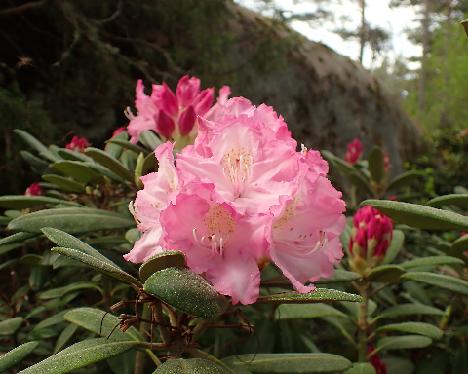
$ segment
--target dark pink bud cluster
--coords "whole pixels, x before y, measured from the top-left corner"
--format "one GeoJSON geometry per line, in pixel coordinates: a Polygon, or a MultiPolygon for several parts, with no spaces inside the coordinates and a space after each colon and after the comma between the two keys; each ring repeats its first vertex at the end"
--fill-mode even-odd
{"type": "Polygon", "coordinates": [[[28,196],[38,196],[42,195],[42,188],[40,184],[36,182],[34,183],[33,183],[26,189],[24,194],[28,196]]]}
{"type": "Polygon", "coordinates": [[[86,138],[84,137],[76,136],[76,135],[72,137],[71,141],[67,144],[65,146],[66,149],[82,152],[83,152],[85,148],[89,147],[90,144],[86,138]]]}
{"type": "Polygon", "coordinates": [[[363,146],[361,141],[357,138],[356,138],[347,144],[347,149],[345,155],[345,161],[353,165],[357,163],[361,156],[363,152],[363,146]]]}
{"type": "Polygon", "coordinates": [[[349,243],[349,250],[350,254],[369,260],[373,257],[380,257],[384,256],[388,248],[392,238],[393,228],[393,223],[390,218],[371,206],[366,206],[359,209],[355,214],[353,220],[353,232],[352,237],[349,243]]]}
{"type": "MultiPolygon", "coordinates": [[[[387,367],[378,354],[373,354],[369,359],[370,364],[373,366],[376,374],[387,374],[387,367]]],[[[375,349],[371,345],[368,349],[367,353],[369,354],[375,349]]]]}

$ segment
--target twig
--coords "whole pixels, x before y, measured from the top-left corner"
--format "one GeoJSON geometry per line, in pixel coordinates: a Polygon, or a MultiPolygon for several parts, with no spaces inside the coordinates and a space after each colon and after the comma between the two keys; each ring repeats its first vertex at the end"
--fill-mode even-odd
{"type": "Polygon", "coordinates": [[[34,1],[27,3],[14,7],[0,11],[0,16],[7,16],[12,15],[19,14],[32,9],[43,6],[48,1],[46,0],[41,0],[39,1],[34,1]]]}

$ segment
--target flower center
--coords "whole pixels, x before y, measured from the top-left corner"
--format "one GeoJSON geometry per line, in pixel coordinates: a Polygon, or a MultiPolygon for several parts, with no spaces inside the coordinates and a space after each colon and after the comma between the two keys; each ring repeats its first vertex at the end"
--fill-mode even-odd
{"type": "Polygon", "coordinates": [[[211,249],[211,252],[223,255],[224,246],[235,229],[235,222],[229,211],[221,203],[210,207],[203,220],[205,228],[206,235],[203,235],[200,239],[198,230],[194,227],[193,232],[194,240],[201,245],[211,249]]]}
{"type": "Polygon", "coordinates": [[[253,162],[253,158],[251,154],[247,149],[243,148],[237,149],[232,149],[223,156],[222,161],[221,160],[224,174],[231,182],[234,188],[234,193],[236,197],[239,197],[242,193],[246,182],[250,174],[251,168],[253,162]]]}

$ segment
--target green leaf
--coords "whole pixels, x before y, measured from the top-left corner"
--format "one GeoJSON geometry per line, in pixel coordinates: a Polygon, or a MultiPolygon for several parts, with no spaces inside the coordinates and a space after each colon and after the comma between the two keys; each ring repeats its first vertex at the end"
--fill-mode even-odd
{"type": "Polygon", "coordinates": [[[84,185],[69,178],[62,176],[54,174],[42,174],[42,179],[48,182],[53,184],[63,191],[70,192],[81,193],[85,192],[85,187],[84,185]]]}
{"type": "Polygon", "coordinates": [[[315,303],[326,302],[339,301],[362,302],[362,297],[358,295],[348,293],[333,289],[318,288],[308,293],[303,294],[292,292],[288,292],[258,297],[257,303],[289,304],[315,303]]]}
{"type": "Polygon", "coordinates": [[[21,150],[20,153],[21,157],[31,166],[31,168],[39,174],[41,174],[48,168],[49,164],[49,163],[27,151],[21,150]]]}
{"type": "Polygon", "coordinates": [[[14,243],[21,243],[29,239],[36,237],[36,234],[29,233],[23,232],[19,232],[4,238],[0,239],[0,245],[2,245],[14,243]]]}
{"type": "Polygon", "coordinates": [[[67,176],[71,177],[77,181],[85,184],[97,180],[102,179],[102,175],[98,169],[92,164],[79,161],[58,161],[53,164],[52,167],[67,176]]]}
{"type": "Polygon", "coordinates": [[[345,374],[376,374],[374,367],[369,363],[353,363],[352,367],[348,369],[343,373],[345,374]]]}
{"type": "Polygon", "coordinates": [[[298,318],[305,319],[318,318],[329,317],[348,318],[345,314],[336,309],[331,306],[321,303],[315,304],[287,304],[279,305],[275,312],[275,319],[294,319],[298,318]]]}
{"type": "Polygon", "coordinates": [[[95,283],[87,281],[78,281],[61,287],[50,289],[46,291],[42,292],[37,295],[39,299],[46,300],[48,299],[59,298],[70,292],[73,292],[78,290],[89,289],[94,289],[98,291],[103,295],[103,290],[95,283]]]}
{"type": "Polygon", "coordinates": [[[405,237],[404,233],[400,230],[394,230],[392,240],[389,246],[382,262],[384,264],[389,264],[393,262],[402,248],[404,243],[405,237]]]}
{"type": "Polygon", "coordinates": [[[383,179],[386,173],[384,165],[384,155],[380,147],[374,147],[371,151],[368,159],[369,165],[369,169],[372,179],[377,182],[381,182],[383,179]]]}
{"type": "Polygon", "coordinates": [[[413,269],[419,267],[434,267],[442,265],[464,265],[464,261],[458,258],[449,256],[430,256],[426,257],[418,258],[411,260],[398,264],[405,269],[413,269]]]}
{"type": "Polygon", "coordinates": [[[457,206],[461,208],[468,208],[468,194],[450,194],[448,195],[440,196],[433,199],[428,202],[427,205],[435,207],[449,206],[452,205],[457,206]]]}
{"type": "Polygon", "coordinates": [[[393,201],[379,200],[367,200],[360,204],[363,206],[369,205],[374,207],[381,211],[385,214],[389,216],[398,223],[405,224],[418,228],[434,230],[468,230],[468,217],[449,211],[431,207],[393,201]]]}
{"type": "Polygon", "coordinates": [[[59,148],[57,151],[58,155],[64,159],[65,160],[75,161],[92,162],[92,158],[89,157],[78,151],[71,150],[64,148],[59,148]]]}
{"type": "Polygon", "coordinates": [[[133,182],[133,173],[129,170],[119,161],[107,153],[99,149],[90,147],[85,150],[86,155],[94,159],[94,161],[107,168],[124,179],[133,182]]]}
{"type": "Polygon", "coordinates": [[[423,174],[419,171],[412,170],[403,173],[395,177],[389,184],[387,188],[387,190],[397,190],[403,187],[410,185],[414,180],[423,176],[423,174]]]}
{"type": "Polygon", "coordinates": [[[317,283],[334,283],[347,282],[351,282],[363,278],[360,274],[340,269],[335,269],[334,273],[332,278],[328,279],[319,279],[321,280],[314,282],[317,283]]]}
{"type": "Polygon", "coordinates": [[[152,152],[162,143],[161,139],[152,131],[148,130],[140,133],[139,138],[138,140],[147,148],[152,152]]]}
{"type": "Polygon", "coordinates": [[[396,331],[422,335],[426,336],[432,339],[437,340],[441,339],[443,335],[443,331],[437,327],[431,324],[422,322],[403,322],[401,323],[388,324],[378,328],[376,331],[396,331]]]}
{"type": "Polygon", "coordinates": [[[126,140],[119,139],[115,137],[110,139],[105,143],[110,144],[115,144],[119,145],[124,148],[131,150],[137,154],[141,153],[145,154],[148,152],[143,148],[126,140]]]}
{"type": "Polygon", "coordinates": [[[74,334],[78,328],[78,325],[72,324],[68,324],[62,331],[56,341],[55,347],[54,350],[54,354],[55,354],[63,348],[65,344],[69,341],[74,334]]]}
{"type": "Polygon", "coordinates": [[[408,359],[399,357],[392,357],[386,356],[384,360],[385,365],[387,366],[387,370],[388,374],[414,374],[414,371],[415,372],[413,363],[408,359]]]}
{"type": "Polygon", "coordinates": [[[3,335],[13,335],[20,327],[24,320],[24,319],[20,317],[16,317],[14,318],[10,318],[0,321],[0,336],[3,335]]]}
{"type": "MultiPolygon", "coordinates": [[[[122,146],[108,142],[107,143],[104,148],[105,152],[106,152],[113,157],[117,159],[121,156],[123,150],[122,146]]],[[[112,137],[111,139],[118,140],[128,141],[128,132],[124,131],[112,137]]]]}
{"type": "Polygon", "coordinates": [[[103,338],[85,340],[75,344],[68,348],[20,372],[22,374],[35,374],[52,373],[56,374],[67,373],[80,368],[93,364],[97,362],[117,355],[123,353],[139,344],[137,341],[117,341],[107,340],[103,338]]]}
{"type": "Polygon", "coordinates": [[[368,281],[376,282],[397,283],[400,279],[401,276],[405,273],[405,269],[403,267],[394,265],[382,265],[372,269],[372,270],[367,277],[368,281]]]}
{"type": "Polygon", "coordinates": [[[447,289],[451,291],[465,295],[468,295],[468,281],[460,279],[445,275],[426,272],[411,272],[403,275],[402,278],[403,280],[407,280],[419,282],[447,289]]]}
{"type": "Polygon", "coordinates": [[[420,348],[424,348],[430,345],[433,341],[429,337],[417,335],[402,335],[404,336],[399,336],[385,337],[378,340],[377,343],[375,352],[383,350],[411,349],[420,348]]]}
{"type": "Polygon", "coordinates": [[[140,267],[139,272],[139,276],[140,280],[145,281],[153,274],[156,272],[170,267],[179,268],[181,269],[185,267],[185,258],[182,252],[173,250],[169,250],[157,254],[149,259],[144,263],[140,267]]]}
{"type": "Polygon", "coordinates": [[[40,233],[43,228],[48,227],[53,227],[71,233],[76,233],[85,232],[108,229],[118,229],[131,227],[135,222],[131,219],[114,212],[91,208],[79,207],[81,208],[58,208],[46,209],[23,215],[12,220],[8,225],[8,230],[40,233]]]}
{"type": "Polygon", "coordinates": [[[171,267],[157,272],[150,276],[145,282],[143,288],[149,294],[158,298],[179,310],[190,315],[208,319],[214,318],[222,313],[226,307],[226,299],[220,295],[206,280],[199,275],[188,270],[171,267]]]}
{"type": "Polygon", "coordinates": [[[322,353],[300,354],[254,354],[231,356],[222,360],[235,368],[236,366],[245,367],[253,373],[278,374],[288,374],[299,373],[303,374],[324,373],[334,373],[341,372],[351,367],[351,362],[347,359],[341,356],[322,353]]]}
{"type": "Polygon", "coordinates": [[[354,185],[359,189],[366,193],[372,195],[372,189],[369,183],[367,178],[361,172],[357,170],[353,170],[353,171],[347,174],[347,177],[353,185],[354,185]]]}
{"type": "Polygon", "coordinates": [[[170,359],[158,367],[152,374],[230,374],[226,369],[210,360],[203,359],[199,358],[185,359],[180,358],[178,359],[170,359]]]}
{"type": "Polygon", "coordinates": [[[103,261],[95,257],[74,249],[61,247],[55,247],[50,250],[58,253],[76,260],[88,265],[95,270],[99,272],[109,276],[127,283],[135,284],[137,287],[141,286],[140,282],[132,276],[116,266],[108,262],[103,261]]]}
{"type": "Polygon", "coordinates": [[[394,318],[405,317],[409,315],[424,315],[443,316],[444,312],[441,310],[434,307],[422,304],[401,304],[393,307],[388,308],[381,313],[377,318],[394,318]]]}
{"type": "Polygon", "coordinates": [[[57,160],[57,157],[42,143],[36,138],[30,134],[28,132],[17,129],[13,130],[32,148],[37,151],[40,155],[53,162],[57,160]]]}
{"type": "Polygon", "coordinates": [[[97,258],[114,266],[119,267],[97,250],[88,244],[83,242],[77,238],[67,233],[57,229],[50,227],[46,227],[41,230],[46,237],[52,242],[62,247],[74,249],[80,251],[89,255],[97,258]]]}
{"type": "Polygon", "coordinates": [[[130,340],[141,341],[142,337],[136,328],[132,326],[125,332],[121,331],[118,326],[120,322],[119,318],[113,315],[95,308],[83,307],[68,311],[64,316],[64,319],[74,324],[101,336],[116,340],[130,340]]]}
{"type": "Polygon", "coordinates": [[[6,208],[21,209],[28,208],[41,205],[56,205],[60,204],[63,205],[78,206],[78,204],[73,202],[48,197],[44,196],[37,196],[15,195],[5,195],[0,197],[0,207],[6,208]]]}
{"type": "Polygon", "coordinates": [[[40,342],[35,341],[31,341],[23,344],[12,350],[0,356],[0,372],[5,372],[6,370],[23,361],[24,358],[30,354],[36,349],[40,342]]]}
{"type": "Polygon", "coordinates": [[[466,250],[468,250],[468,235],[465,235],[461,237],[453,242],[452,241],[451,248],[453,252],[454,253],[459,253],[460,251],[460,254],[466,250]]]}

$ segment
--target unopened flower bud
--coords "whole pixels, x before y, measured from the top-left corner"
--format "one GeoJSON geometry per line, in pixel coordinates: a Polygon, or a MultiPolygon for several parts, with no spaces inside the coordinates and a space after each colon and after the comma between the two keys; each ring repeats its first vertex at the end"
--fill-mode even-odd
{"type": "Polygon", "coordinates": [[[90,144],[88,140],[84,137],[76,136],[76,135],[72,137],[71,141],[67,144],[65,146],[66,149],[72,150],[80,152],[83,152],[85,148],[89,147],[90,144]]]}
{"type": "Polygon", "coordinates": [[[157,118],[156,122],[157,130],[160,134],[167,138],[171,138],[175,129],[175,123],[174,121],[165,111],[161,110],[158,115],[157,118]]]}
{"type": "Polygon", "coordinates": [[[363,146],[361,141],[357,138],[356,138],[347,144],[347,149],[345,155],[345,161],[352,165],[356,164],[360,158],[362,154],[363,150],[363,146]]]}
{"type": "Polygon", "coordinates": [[[32,183],[25,191],[25,195],[30,196],[38,196],[42,195],[42,188],[40,184],[36,182],[34,183],[32,183]]]}
{"type": "Polygon", "coordinates": [[[189,106],[180,114],[178,122],[179,131],[181,135],[185,135],[189,133],[193,128],[195,124],[196,118],[196,114],[192,106],[189,106]]]}

